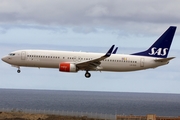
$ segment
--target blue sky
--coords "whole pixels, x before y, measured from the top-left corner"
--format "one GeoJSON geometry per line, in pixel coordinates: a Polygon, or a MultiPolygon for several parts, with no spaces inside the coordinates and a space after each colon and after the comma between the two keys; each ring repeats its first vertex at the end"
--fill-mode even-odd
{"type": "Polygon", "coordinates": [[[113,0],[115,1],[101,0],[92,1],[76,0],[72,1],[68,0],[64,1],[58,0],[48,1],[50,0],[30,0],[32,1],[14,0],[10,1],[4,0],[0,0],[0,56],[2,57],[9,53],[9,52],[21,49],[49,49],[62,50],[81,51],[106,52],[112,44],[114,44],[119,47],[118,53],[124,53],[128,54],[141,51],[146,49],[171,25],[177,26],[177,30],[170,51],[169,56],[175,56],[176,58],[167,65],[154,69],[132,72],[121,72],[117,73],[109,72],[91,72],[93,76],[89,79],[84,78],[84,71],[81,71],[76,74],[72,73],[63,73],[58,71],[58,69],[48,69],[28,68],[22,67],[20,75],[16,71],[17,69],[1,61],[0,62],[1,71],[0,80],[0,88],[34,89],[68,90],[92,91],[129,92],[142,92],[165,93],[180,93],[179,85],[180,83],[180,62],[179,64],[180,56],[179,54],[180,50],[180,40],[179,42],[180,34],[179,28],[180,22],[180,16],[178,11],[180,11],[178,0],[171,1],[167,0],[161,0],[157,1],[153,0],[149,1],[138,0],[134,1],[128,0],[113,0]]]}

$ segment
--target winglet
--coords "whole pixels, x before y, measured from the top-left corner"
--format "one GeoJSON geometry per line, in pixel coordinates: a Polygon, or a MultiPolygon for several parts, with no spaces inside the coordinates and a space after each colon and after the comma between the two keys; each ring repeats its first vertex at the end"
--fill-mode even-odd
{"type": "Polygon", "coordinates": [[[115,45],[112,45],[110,49],[108,51],[104,56],[105,57],[110,57],[114,48],[115,45]]]}
{"type": "Polygon", "coordinates": [[[112,54],[116,54],[116,53],[118,49],[118,47],[116,47],[112,54]]]}

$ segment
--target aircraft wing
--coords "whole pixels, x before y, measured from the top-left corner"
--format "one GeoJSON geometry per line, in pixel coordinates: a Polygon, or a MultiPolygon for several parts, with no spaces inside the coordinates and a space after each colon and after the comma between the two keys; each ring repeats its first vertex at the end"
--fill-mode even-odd
{"type": "Polygon", "coordinates": [[[102,68],[98,66],[101,64],[101,61],[111,56],[113,50],[115,45],[112,45],[111,47],[106,54],[98,58],[91,60],[78,63],[76,63],[76,65],[79,69],[80,70],[95,70],[102,69],[102,68]]]}
{"type": "Polygon", "coordinates": [[[170,60],[176,58],[174,57],[170,57],[168,58],[164,58],[156,59],[153,61],[160,62],[168,62],[170,60]]]}

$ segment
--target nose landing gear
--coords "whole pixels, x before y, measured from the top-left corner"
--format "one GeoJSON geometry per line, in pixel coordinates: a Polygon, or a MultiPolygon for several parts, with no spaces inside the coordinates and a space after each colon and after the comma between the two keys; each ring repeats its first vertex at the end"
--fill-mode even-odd
{"type": "Polygon", "coordinates": [[[87,71],[86,70],[85,76],[86,78],[90,78],[91,76],[91,74],[87,71]]]}

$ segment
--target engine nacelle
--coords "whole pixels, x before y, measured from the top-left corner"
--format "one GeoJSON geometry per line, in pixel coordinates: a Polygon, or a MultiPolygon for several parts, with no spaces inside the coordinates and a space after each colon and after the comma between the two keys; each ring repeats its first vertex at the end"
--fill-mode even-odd
{"type": "Polygon", "coordinates": [[[77,68],[75,64],[69,63],[60,63],[59,66],[59,71],[64,72],[77,72],[77,68]]]}

